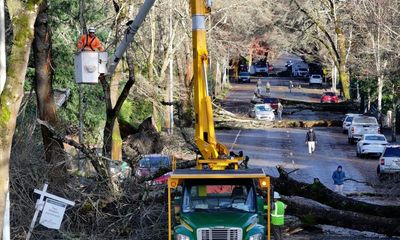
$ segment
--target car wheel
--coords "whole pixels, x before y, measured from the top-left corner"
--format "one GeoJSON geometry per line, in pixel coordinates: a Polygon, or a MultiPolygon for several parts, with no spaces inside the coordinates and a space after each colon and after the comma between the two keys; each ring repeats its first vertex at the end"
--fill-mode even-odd
{"type": "Polygon", "coordinates": [[[362,156],[358,151],[358,149],[356,152],[356,156],[362,158],[362,156]]]}
{"type": "Polygon", "coordinates": [[[355,144],[355,139],[354,138],[350,138],[350,144],[355,144]]]}
{"type": "Polygon", "coordinates": [[[344,135],[346,132],[346,130],[343,129],[342,132],[344,135]]]}
{"type": "Polygon", "coordinates": [[[351,138],[348,138],[348,143],[351,144],[351,138]]]}

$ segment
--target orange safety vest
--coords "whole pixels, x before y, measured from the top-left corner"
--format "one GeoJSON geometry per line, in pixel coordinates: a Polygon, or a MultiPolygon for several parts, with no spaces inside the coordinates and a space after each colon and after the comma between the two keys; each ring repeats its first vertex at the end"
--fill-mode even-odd
{"type": "Polygon", "coordinates": [[[95,51],[97,50],[103,53],[104,49],[101,42],[100,41],[96,36],[92,38],[89,34],[85,34],[81,36],[80,37],[78,41],[77,46],[77,47],[79,50],[90,51],[95,51]]]}

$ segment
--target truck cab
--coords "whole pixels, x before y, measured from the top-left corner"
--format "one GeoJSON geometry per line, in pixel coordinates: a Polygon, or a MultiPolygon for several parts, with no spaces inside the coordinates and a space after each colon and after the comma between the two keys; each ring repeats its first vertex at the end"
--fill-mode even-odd
{"type": "MultiPolygon", "coordinates": [[[[244,240],[269,239],[269,233],[269,224],[265,223],[269,221],[269,213],[266,221],[264,215],[263,209],[264,203],[268,202],[263,196],[259,195],[260,191],[269,189],[269,179],[261,169],[252,169],[250,170],[226,170],[222,171],[200,170],[176,170],[171,176],[169,184],[169,188],[177,190],[179,185],[179,197],[175,197],[171,207],[174,211],[172,215],[171,231],[172,239],[187,240],[207,240],[211,239],[230,240],[244,240]]],[[[269,190],[266,196],[269,198],[269,190]]]]}

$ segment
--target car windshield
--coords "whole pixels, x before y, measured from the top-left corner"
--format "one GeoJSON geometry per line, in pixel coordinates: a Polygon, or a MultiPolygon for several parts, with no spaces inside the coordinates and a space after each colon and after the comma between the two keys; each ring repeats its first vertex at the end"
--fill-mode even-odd
{"type": "Polygon", "coordinates": [[[255,192],[251,179],[244,179],[232,181],[220,180],[213,179],[213,181],[206,181],[202,180],[198,181],[192,181],[185,186],[182,206],[183,212],[218,211],[230,211],[251,212],[255,212],[255,199],[256,201],[255,192]]]}
{"type": "Polygon", "coordinates": [[[250,76],[250,73],[248,72],[242,72],[238,75],[243,76],[250,76]]]}
{"type": "Polygon", "coordinates": [[[369,136],[365,136],[365,140],[369,140],[382,141],[386,141],[385,137],[376,135],[373,135],[369,136]]]}
{"type": "Polygon", "coordinates": [[[366,118],[360,117],[362,118],[355,118],[353,119],[353,123],[360,124],[377,124],[377,120],[375,118],[371,117],[366,118]]]}
{"type": "Polygon", "coordinates": [[[170,164],[170,160],[168,156],[144,156],[139,162],[139,166],[142,168],[157,168],[168,167],[170,164]]]}
{"type": "Polygon", "coordinates": [[[258,105],[260,106],[256,106],[256,111],[272,111],[271,107],[270,107],[267,105],[258,105]]]}
{"type": "Polygon", "coordinates": [[[312,78],[320,79],[321,77],[322,76],[316,75],[312,75],[312,78]]]}
{"type": "Polygon", "coordinates": [[[385,152],[383,156],[386,157],[400,157],[400,147],[389,147],[391,148],[386,148],[385,152]]]}
{"type": "Polygon", "coordinates": [[[307,71],[307,69],[305,68],[299,68],[299,71],[307,71]]]}
{"type": "Polygon", "coordinates": [[[354,117],[348,116],[345,121],[348,122],[352,122],[353,118],[354,117]]]}

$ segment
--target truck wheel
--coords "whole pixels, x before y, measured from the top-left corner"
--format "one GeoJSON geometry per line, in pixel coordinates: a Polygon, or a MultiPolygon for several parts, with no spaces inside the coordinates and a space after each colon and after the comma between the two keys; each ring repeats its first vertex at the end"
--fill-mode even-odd
{"type": "Polygon", "coordinates": [[[378,164],[377,169],[377,173],[379,180],[380,181],[384,181],[386,179],[386,175],[385,174],[381,172],[380,167],[378,164]]]}

